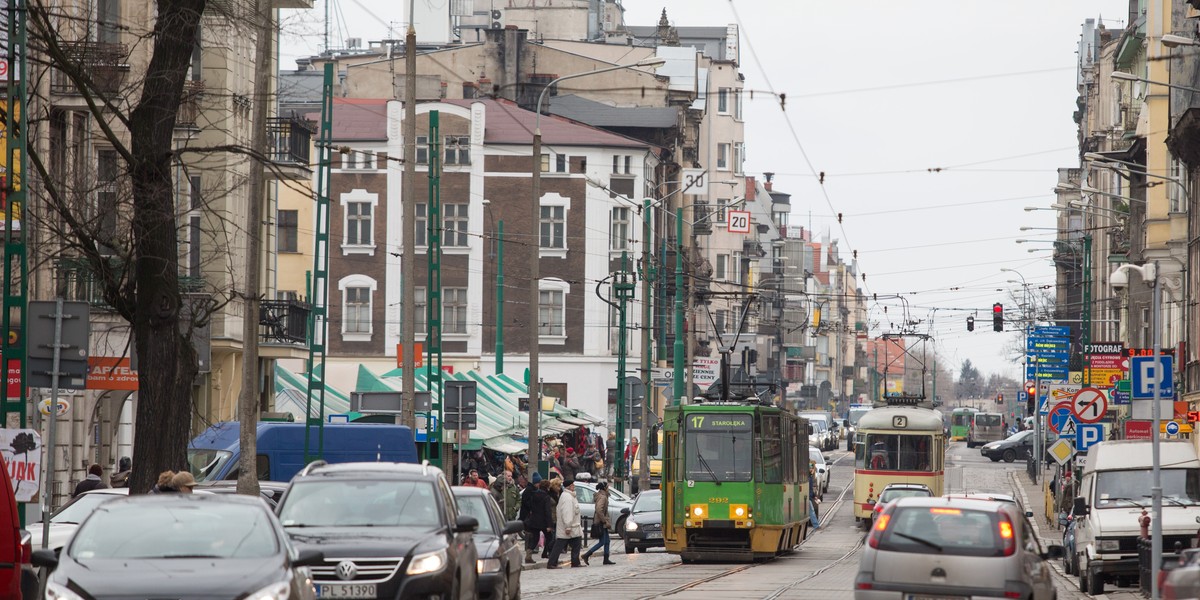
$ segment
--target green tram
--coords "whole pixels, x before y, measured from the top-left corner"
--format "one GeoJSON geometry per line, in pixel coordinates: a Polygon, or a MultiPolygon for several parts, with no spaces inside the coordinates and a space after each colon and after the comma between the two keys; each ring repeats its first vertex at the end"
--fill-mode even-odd
{"type": "Polygon", "coordinates": [[[662,478],[664,543],[668,552],[680,555],[684,562],[699,560],[733,561],[766,559],[790,551],[808,535],[808,421],[777,407],[742,403],[720,402],[670,407],[665,411],[663,448],[665,452],[662,478]]]}

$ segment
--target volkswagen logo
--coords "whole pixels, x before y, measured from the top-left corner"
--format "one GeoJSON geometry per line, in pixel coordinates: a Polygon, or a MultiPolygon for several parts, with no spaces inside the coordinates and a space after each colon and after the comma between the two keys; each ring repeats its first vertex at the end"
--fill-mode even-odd
{"type": "Polygon", "coordinates": [[[352,561],[341,561],[336,568],[336,574],[339,579],[346,581],[353,580],[357,574],[357,567],[352,561]]]}

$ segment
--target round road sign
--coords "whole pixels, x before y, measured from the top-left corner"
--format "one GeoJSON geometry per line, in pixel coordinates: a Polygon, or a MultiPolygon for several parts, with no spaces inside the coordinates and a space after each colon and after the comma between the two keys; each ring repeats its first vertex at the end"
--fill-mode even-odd
{"type": "Polygon", "coordinates": [[[1176,435],[1179,433],[1180,427],[1179,423],[1175,421],[1169,421],[1165,426],[1166,433],[1170,435],[1176,435]]]}
{"type": "Polygon", "coordinates": [[[1091,387],[1086,387],[1075,393],[1072,399],[1072,410],[1081,423],[1095,423],[1101,421],[1107,410],[1107,398],[1101,390],[1091,387]]]}
{"type": "Polygon", "coordinates": [[[1061,402],[1053,406],[1049,413],[1047,421],[1050,429],[1053,433],[1058,434],[1067,420],[1075,418],[1070,402],[1061,402]]]}

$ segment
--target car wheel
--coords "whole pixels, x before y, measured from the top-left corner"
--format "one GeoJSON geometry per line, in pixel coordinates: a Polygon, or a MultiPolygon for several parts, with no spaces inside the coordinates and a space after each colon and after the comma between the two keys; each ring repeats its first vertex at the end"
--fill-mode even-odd
{"type": "Polygon", "coordinates": [[[993,462],[998,462],[1002,459],[1000,457],[996,456],[989,456],[988,458],[993,462]]]}
{"type": "Polygon", "coordinates": [[[1098,571],[1089,571],[1087,574],[1089,591],[1088,593],[1095,596],[1103,594],[1105,585],[1103,575],[1098,571]]]}
{"type": "Polygon", "coordinates": [[[626,516],[622,515],[616,522],[616,532],[621,539],[625,539],[625,532],[626,516]]]}
{"type": "Polygon", "coordinates": [[[1003,454],[1003,460],[1008,463],[1014,462],[1016,458],[1016,453],[1011,449],[1006,449],[1003,454]]]}
{"type": "Polygon", "coordinates": [[[1081,566],[1077,570],[1078,584],[1080,592],[1085,594],[1089,593],[1089,584],[1086,569],[1081,566]]]}
{"type": "Polygon", "coordinates": [[[627,542],[626,541],[625,548],[625,553],[628,554],[634,554],[635,552],[635,546],[627,542]]]}

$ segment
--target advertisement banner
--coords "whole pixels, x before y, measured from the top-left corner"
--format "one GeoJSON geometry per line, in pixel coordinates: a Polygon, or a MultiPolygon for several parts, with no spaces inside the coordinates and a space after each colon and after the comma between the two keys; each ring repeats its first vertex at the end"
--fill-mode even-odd
{"type": "Polygon", "coordinates": [[[131,367],[129,358],[109,357],[88,357],[88,371],[86,383],[86,389],[137,391],[138,387],[138,374],[131,367]]]}
{"type": "Polygon", "coordinates": [[[36,500],[41,486],[41,474],[42,448],[40,436],[35,429],[14,429],[0,429],[0,452],[13,484],[17,502],[32,502],[36,500]]]}

